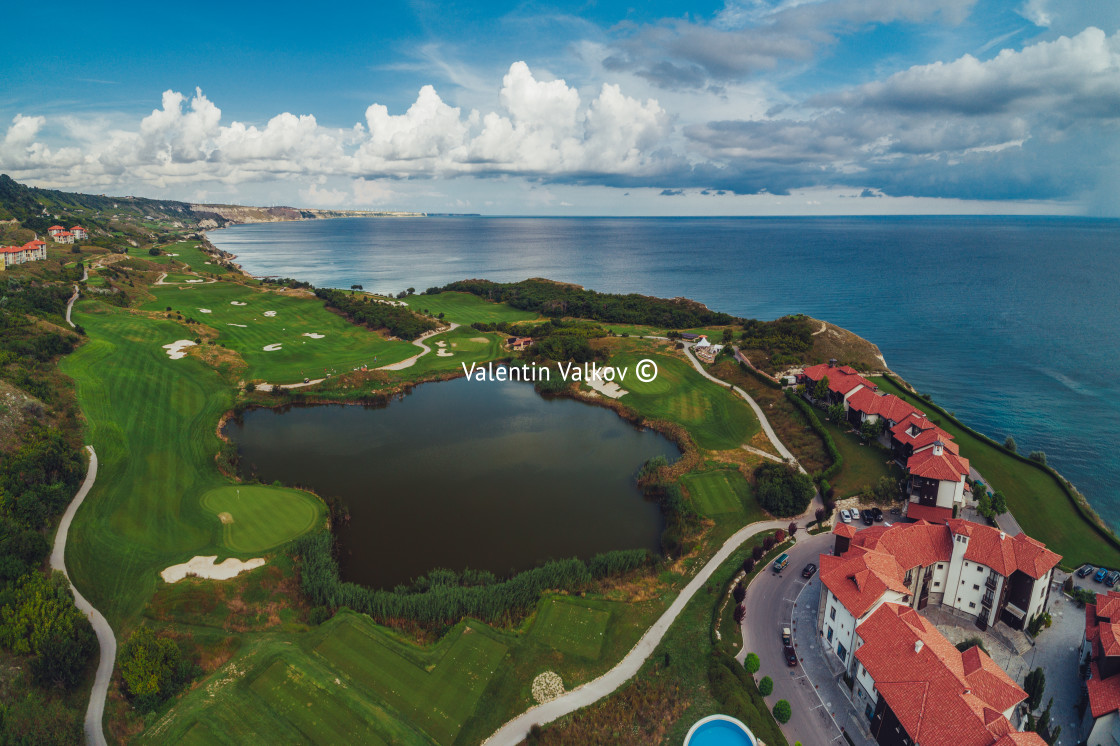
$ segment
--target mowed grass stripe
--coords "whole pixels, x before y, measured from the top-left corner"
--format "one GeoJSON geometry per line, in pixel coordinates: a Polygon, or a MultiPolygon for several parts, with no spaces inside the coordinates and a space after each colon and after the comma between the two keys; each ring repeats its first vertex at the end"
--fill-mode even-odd
{"type": "Polygon", "coordinates": [[[444,320],[457,322],[465,326],[478,322],[485,323],[529,321],[541,318],[536,312],[523,311],[503,303],[494,303],[473,294],[462,292],[446,292],[433,295],[418,295],[404,299],[410,309],[418,311],[427,310],[433,315],[444,313],[444,320]]]}

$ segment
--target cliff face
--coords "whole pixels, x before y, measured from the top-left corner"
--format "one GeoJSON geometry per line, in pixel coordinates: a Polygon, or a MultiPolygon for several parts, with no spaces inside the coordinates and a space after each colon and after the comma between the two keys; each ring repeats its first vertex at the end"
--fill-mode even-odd
{"type": "Polygon", "coordinates": [[[423,217],[425,213],[344,210],[299,209],[290,207],[254,207],[234,205],[200,205],[192,205],[192,209],[199,212],[213,213],[232,223],[253,223],[324,219],[346,217],[423,217]]]}

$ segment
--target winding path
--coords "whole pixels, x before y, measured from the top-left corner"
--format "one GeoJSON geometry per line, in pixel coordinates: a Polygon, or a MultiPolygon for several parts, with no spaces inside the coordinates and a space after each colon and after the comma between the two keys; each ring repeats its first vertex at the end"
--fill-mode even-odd
{"type": "Polygon", "coordinates": [[[415,364],[418,359],[431,352],[431,348],[422,341],[431,337],[448,332],[450,332],[461,325],[457,323],[451,322],[448,328],[426,332],[411,343],[423,349],[423,351],[407,359],[400,362],[379,367],[375,370],[389,370],[396,371],[408,368],[415,364]]]}
{"type": "MultiPolygon", "coordinates": [[[[71,314],[73,306],[79,296],[80,289],[78,284],[75,284],[73,294],[68,301],[66,311],[66,321],[72,328],[76,328],[76,326],[71,319],[71,314]]],[[[88,278],[88,267],[83,266],[83,276],[79,282],[85,282],[88,278]]]]}
{"type": "Polygon", "coordinates": [[[106,746],[106,741],[102,725],[105,703],[116,656],[116,641],[111,628],[106,620],[80,593],[70,580],[65,565],[65,547],[69,528],[74,516],[96,480],[98,459],[92,446],[86,446],[90,457],[89,466],[86,477],[74,498],[63,515],[57,530],[50,558],[51,569],[62,573],[70,583],[76,607],[88,616],[95,633],[100,647],[99,661],[85,717],[84,728],[87,743],[96,746],[106,746]]]}
{"type": "Polygon", "coordinates": [[[721,565],[747,540],[761,532],[787,527],[789,523],[787,519],[755,523],[741,529],[727,540],[724,544],[684,588],[661,616],[646,632],[630,652],[613,668],[599,677],[576,688],[553,700],[533,707],[505,724],[484,742],[484,746],[515,746],[526,738],[532,725],[550,722],[591,704],[615,691],[633,677],[656,648],[680,613],[692,598],[705,584],[717,568],[721,565]]]}

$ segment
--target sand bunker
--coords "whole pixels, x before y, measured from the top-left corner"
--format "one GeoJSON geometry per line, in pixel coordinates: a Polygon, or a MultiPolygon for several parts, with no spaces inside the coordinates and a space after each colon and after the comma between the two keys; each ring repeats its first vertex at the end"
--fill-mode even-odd
{"type": "Polygon", "coordinates": [[[204,264],[209,265],[212,263],[208,261],[204,261],[204,264]]]}
{"type": "Polygon", "coordinates": [[[234,558],[228,558],[221,563],[215,564],[217,556],[196,556],[186,563],[171,566],[162,571],[160,575],[165,582],[174,583],[190,576],[216,580],[224,580],[232,578],[243,572],[263,566],[266,561],[262,558],[255,558],[245,561],[234,558]]]}
{"type": "Polygon", "coordinates": [[[217,515],[219,519],[222,524],[233,524],[234,520],[231,514],[227,512],[221,512],[217,515]]]}
{"type": "Polygon", "coordinates": [[[304,333],[302,336],[308,337],[314,339],[321,339],[325,338],[325,335],[316,333],[304,333]]]}
{"type": "Polygon", "coordinates": [[[206,281],[202,279],[189,279],[185,281],[192,284],[197,283],[202,283],[206,281]]]}
{"type": "Polygon", "coordinates": [[[265,351],[277,351],[282,349],[282,343],[274,343],[264,346],[262,349],[265,351]]]}
{"type": "Polygon", "coordinates": [[[274,317],[278,314],[277,313],[276,311],[266,311],[262,314],[267,317],[274,317]]]}
{"type": "Polygon", "coordinates": [[[605,396],[614,399],[620,398],[629,392],[624,390],[616,382],[605,382],[600,378],[593,376],[585,383],[591,388],[605,396]]]}
{"type": "Polygon", "coordinates": [[[247,328],[247,325],[243,324],[231,323],[227,323],[227,325],[237,327],[243,328],[247,328]]]}
{"type": "Polygon", "coordinates": [[[246,306],[247,304],[248,303],[237,301],[231,301],[231,305],[240,306],[246,306]]]}
{"type": "Polygon", "coordinates": [[[166,256],[172,257],[176,257],[180,255],[177,253],[167,253],[166,256]]]}
{"type": "Polygon", "coordinates": [[[454,354],[449,350],[440,348],[436,352],[436,357],[449,357],[454,354]]]}
{"type": "Polygon", "coordinates": [[[445,347],[447,343],[444,341],[439,341],[435,343],[437,347],[445,347]]]}
{"type": "Polygon", "coordinates": [[[207,309],[202,308],[198,309],[200,313],[206,314],[210,314],[211,313],[211,309],[207,309]]]}
{"type": "Polygon", "coordinates": [[[195,341],[187,340],[180,340],[163,346],[170,358],[174,360],[186,357],[186,348],[196,345],[195,341]]]}

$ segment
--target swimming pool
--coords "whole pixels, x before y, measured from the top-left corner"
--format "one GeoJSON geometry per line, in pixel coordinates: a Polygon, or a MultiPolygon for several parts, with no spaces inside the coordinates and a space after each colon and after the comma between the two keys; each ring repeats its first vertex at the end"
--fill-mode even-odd
{"type": "Polygon", "coordinates": [[[743,723],[736,719],[725,715],[714,715],[703,718],[693,725],[686,736],[683,746],[756,746],[756,741],[750,731],[743,723]]]}

